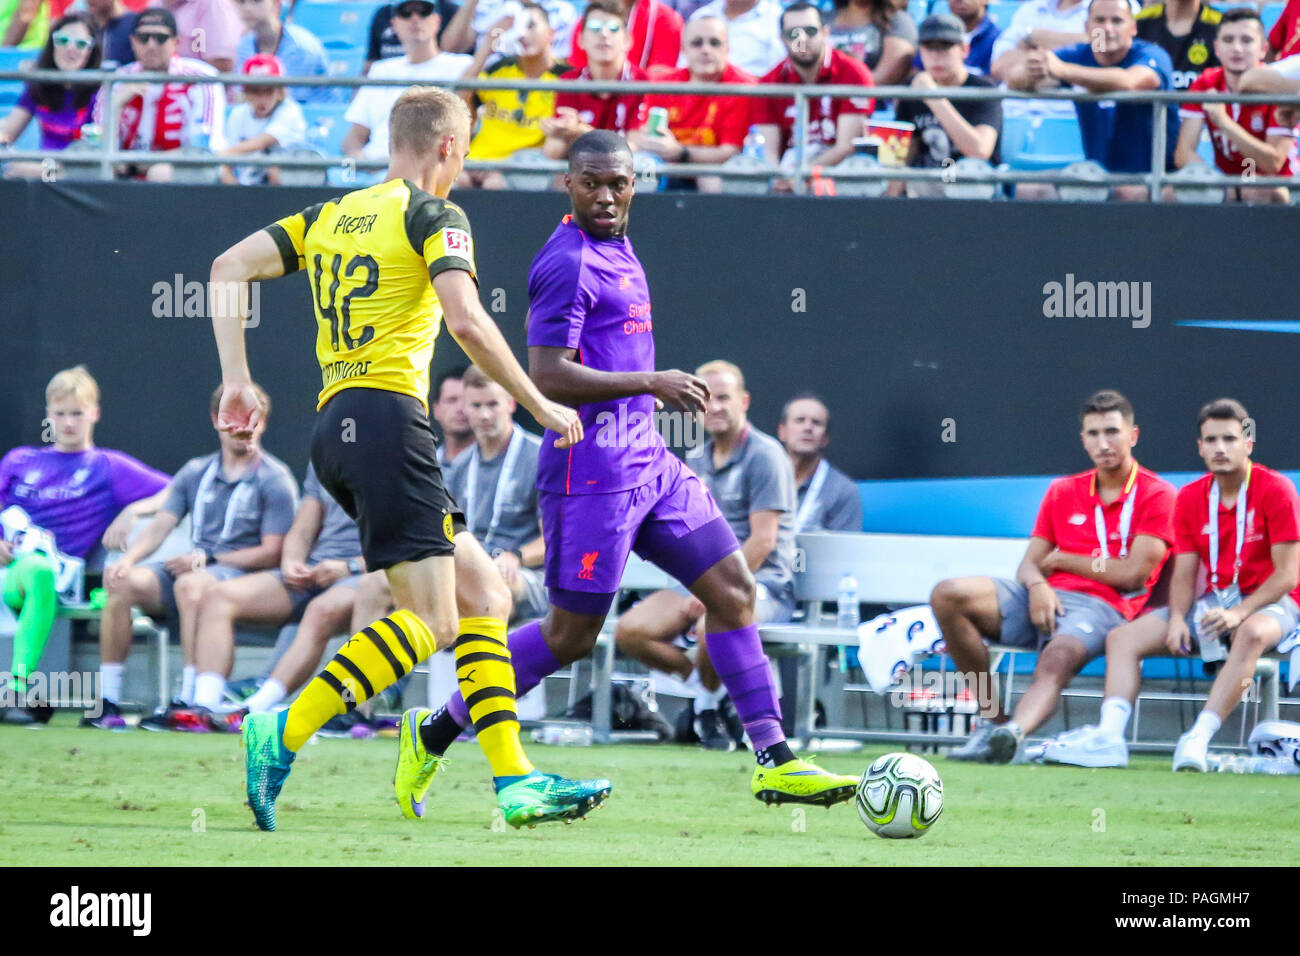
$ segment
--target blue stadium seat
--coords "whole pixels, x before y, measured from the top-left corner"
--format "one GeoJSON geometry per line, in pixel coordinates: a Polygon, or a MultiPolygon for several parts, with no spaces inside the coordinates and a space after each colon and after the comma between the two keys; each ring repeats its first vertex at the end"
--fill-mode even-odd
{"type": "Polygon", "coordinates": [[[1266,32],[1271,30],[1280,17],[1285,8],[1285,3],[1278,2],[1276,3],[1269,3],[1263,6],[1260,12],[1264,28],[1266,32]]]}
{"type": "Polygon", "coordinates": [[[1215,154],[1213,144],[1209,136],[1203,131],[1202,137],[1198,145],[1197,150],[1198,154],[1209,167],[1214,168],[1216,164],[1215,154]]]}
{"type": "Polygon", "coordinates": [[[0,70],[14,70],[25,69],[34,64],[38,54],[33,51],[10,48],[0,48],[0,70]]]}
{"type": "Polygon", "coordinates": [[[7,114],[16,104],[23,91],[23,84],[19,81],[2,81],[0,85],[0,113],[7,114]]]}
{"type": "Polygon", "coordinates": [[[330,0],[324,3],[313,0],[302,0],[294,10],[292,21],[309,30],[323,41],[338,38],[350,38],[356,45],[363,45],[367,40],[370,21],[379,4],[374,2],[356,2],[352,0],[330,0]]]}
{"type": "Polygon", "coordinates": [[[929,8],[929,0],[909,0],[907,11],[918,25],[926,16],[929,8]]]}
{"type": "Polygon", "coordinates": [[[334,158],[342,155],[341,147],[349,126],[343,115],[346,108],[346,104],[310,104],[302,106],[307,123],[309,144],[327,157],[334,158]]]}
{"type": "Polygon", "coordinates": [[[1004,116],[1001,148],[1003,160],[1014,170],[1044,170],[1061,168],[1085,158],[1078,123],[1074,117],[1026,117],[1004,116]]]}
{"type": "MultiPolygon", "coordinates": [[[[329,74],[333,76],[360,77],[367,50],[364,46],[333,39],[324,43],[329,61],[329,74]]],[[[337,96],[344,101],[349,101],[355,92],[355,88],[337,90],[337,96]]]]}
{"type": "Polygon", "coordinates": [[[1017,0],[996,0],[987,7],[987,14],[1001,30],[1006,30],[1010,25],[1013,16],[1022,4],[1017,0]]]}
{"type": "Polygon", "coordinates": [[[940,14],[949,13],[950,9],[947,0],[936,0],[929,8],[928,14],[940,14]]]}

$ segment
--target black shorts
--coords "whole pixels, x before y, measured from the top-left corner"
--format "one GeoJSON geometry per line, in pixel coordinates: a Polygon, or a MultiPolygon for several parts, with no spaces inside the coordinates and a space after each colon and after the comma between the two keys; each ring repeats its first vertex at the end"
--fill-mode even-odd
{"type": "Polygon", "coordinates": [[[416,398],[380,389],[348,388],[336,393],[318,413],[312,436],[311,459],[321,484],[357,523],[367,570],[382,570],[398,563],[454,553],[454,535],[466,527],[463,515],[444,485],[436,453],[437,445],[423,406],[416,398]]]}

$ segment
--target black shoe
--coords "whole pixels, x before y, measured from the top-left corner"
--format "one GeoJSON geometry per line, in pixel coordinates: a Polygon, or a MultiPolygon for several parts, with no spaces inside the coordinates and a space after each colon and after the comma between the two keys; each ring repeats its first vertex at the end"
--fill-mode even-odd
{"type": "Polygon", "coordinates": [[[333,717],[322,726],[317,732],[320,736],[330,738],[348,738],[353,736],[354,728],[361,726],[370,726],[371,722],[362,714],[354,710],[333,717]]]}
{"type": "Polygon", "coordinates": [[[80,727],[113,730],[124,730],[127,726],[116,703],[103,698],[99,703],[100,713],[97,717],[84,716],[80,723],[80,727]]]}
{"type": "Polygon", "coordinates": [[[695,731],[699,738],[701,747],[707,750],[725,752],[730,752],[736,750],[736,743],[729,730],[724,719],[717,709],[709,709],[695,715],[695,731]]]}
{"type": "Polygon", "coordinates": [[[727,730],[736,744],[737,748],[742,750],[746,749],[744,737],[745,732],[744,727],[732,702],[729,695],[723,698],[719,705],[719,711],[727,730]]]}
{"type": "Polygon", "coordinates": [[[157,709],[152,715],[141,720],[137,726],[141,729],[156,732],[174,729],[174,718],[176,713],[192,711],[192,707],[179,698],[173,698],[166,707],[157,709]]]}

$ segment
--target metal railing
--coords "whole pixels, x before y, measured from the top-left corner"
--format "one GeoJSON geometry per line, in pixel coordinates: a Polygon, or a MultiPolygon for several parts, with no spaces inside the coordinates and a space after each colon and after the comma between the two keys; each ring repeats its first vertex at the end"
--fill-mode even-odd
{"type": "MultiPolygon", "coordinates": [[[[818,163],[806,154],[810,98],[849,97],[884,100],[947,99],[953,101],[1079,101],[1150,104],[1153,112],[1151,171],[1084,176],[1061,169],[1042,171],[998,169],[963,171],[959,178],[966,183],[1034,183],[1103,186],[1146,184],[1153,202],[1161,202],[1163,185],[1228,188],[1233,181],[1208,170],[1205,179],[1174,178],[1165,168],[1167,110],[1183,103],[1273,103],[1300,107],[1300,95],[1133,91],[1093,93],[1077,89],[1030,93],[998,88],[942,88],[921,90],[910,86],[872,86],[744,84],[476,79],[440,80],[436,85],[456,91],[499,90],[698,95],[795,100],[795,123],[791,138],[795,154],[795,169],[738,168],[724,164],[655,163],[654,175],[681,177],[713,176],[741,180],[791,178],[795,193],[804,193],[818,163]]],[[[180,166],[273,166],[294,169],[385,170],[388,161],[346,157],[247,155],[225,157],[118,149],[118,112],[106,107],[97,158],[101,180],[113,179],[115,165],[167,163],[180,166]]],[[[111,104],[114,84],[177,83],[177,75],[162,73],[121,73],[110,71],[0,70],[0,81],[103,83],[104,104],[111,104]]],[[[412,80],[358,77],[250,77],[223,73],[201,81],[225,86],[342,87],[410,87],[412,80]]],[[[950,184],[955,180],[951,169],[881,166],[869,168],[830,168],[836,181],[916,180],[950,184]]],[[[531,173],[562,173],[568,165],[557,160],[544,162],[468,161],[467,170],[531,173]]],[[[64,151],[7,149],[0,153],[4,160],[41,162],[63,158],[64,151]]],[[[1257,176],[1236,184],[1256,188],[1295,185],[1291,177],[1257,176]]],[[[83,162],[91,161],[89,151],[77,153],[83,162]]]]}

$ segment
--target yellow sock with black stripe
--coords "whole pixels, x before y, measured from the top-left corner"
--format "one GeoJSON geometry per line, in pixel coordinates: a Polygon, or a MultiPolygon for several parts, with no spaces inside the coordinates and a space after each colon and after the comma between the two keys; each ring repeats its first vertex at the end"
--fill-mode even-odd
{"type": "Polygon", "coordinates": [[[491,766],[494,777],[519,777],[534,770],[520,743],[515,697],[515,677],[506,638],[506,622],[500,619],[476,617],[461,619],[455,653],[458,683],[481,747],[491,766]]]}
{"type": "Polygon", "coordinates": [[[322,726],[334,716],[352,711],[356,705],[370,699],[406,674],[418,663],[432,654],[436,648],[434,635],[417,615],[407,609],[400,609],[356,633],[336,654],[326,666],[303,690],[288,711],[283,738],[284,745],[295,753],[322,726]]]}

